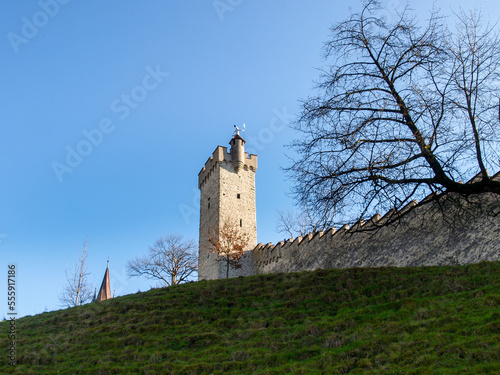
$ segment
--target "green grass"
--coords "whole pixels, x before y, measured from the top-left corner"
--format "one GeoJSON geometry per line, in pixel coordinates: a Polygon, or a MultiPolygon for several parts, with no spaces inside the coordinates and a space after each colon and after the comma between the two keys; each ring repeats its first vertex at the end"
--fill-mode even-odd
{"type": "Polygon", "coordinates": [[[489,262],[469,266],[330,270],[284,274],[263,275],[226,280],[204,281],[130,295],[99,303],[22,318],[17,321],[17,366],[7,366],[7,322],[0,323],[0,347],[6,348],[0,360],[0,373],[33,374],[164,374],[224,374],[228,373],[287,374],[363,373],[370,374],[457,374],[500,373],[500,262],[489,262]]]}

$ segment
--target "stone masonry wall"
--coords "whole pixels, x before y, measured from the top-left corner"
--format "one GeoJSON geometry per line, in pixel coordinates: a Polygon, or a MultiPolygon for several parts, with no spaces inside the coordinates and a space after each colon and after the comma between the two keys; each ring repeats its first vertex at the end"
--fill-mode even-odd
{"type": "MultiPolygon", "coordinates": [[[[458,210],[450,201],[443,200],[422,205],[411,204],[413,209],[402,215],[399,221],[379,228],[375,231],[364,231],[389,219],[396,212],[390,211],[384,217],[376,216],[366,223],[358,223],[351,228],[344,226],[338,230],[330,229],[325,233],[319,232],[276,244],[258,245],[249,252],[247,259],[253,259],[253,264],[245,263],[240,275],[271,273],[336,268],[398,266],[396,267],[466,264],[479,262],[500,260],[500,198],[491,194],[481,197],[482,211],[462,200],[462,211],[458,210]],[[464,215],[464,209],[477,212],[470,215],[464,215]]],[[[237,276],[238,272],[234,271],[232,276],[237,276]]],[[[499,179],[498,173],[494,178],[499,179]]]]}
{"type": "Polygon", "coordinates": [[[209,251],[210,245],[208,238],[209,231],[213,229],[218,231],[218,218],[220,215],[220,186],[218,182],[220,178],[220,169],[213,167],[208,171],[207,176],[203,181],[203,186],[200,185],[201,192],[200,195],[200,215],[199,246],[198,269],[199,279],[213,279],[219,277],[217,257],[209,251]]]}

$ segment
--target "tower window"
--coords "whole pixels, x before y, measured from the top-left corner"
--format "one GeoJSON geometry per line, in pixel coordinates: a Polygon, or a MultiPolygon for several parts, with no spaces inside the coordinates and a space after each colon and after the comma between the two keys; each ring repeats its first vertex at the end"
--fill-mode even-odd
{"type": "Polygon", "coordinates": [[[237,199],[240,199],[241,198],[240,194],[237,194],[237,199]]]}
{"type": "Polygon", "coordinates": [[[240,219],[240,227],[242,227],[242,219],[240,219]]]}
{"type": "Polygon", "coordinates": [[[208,209],[210,209],[210,202],[208,202],[208,209]]]}

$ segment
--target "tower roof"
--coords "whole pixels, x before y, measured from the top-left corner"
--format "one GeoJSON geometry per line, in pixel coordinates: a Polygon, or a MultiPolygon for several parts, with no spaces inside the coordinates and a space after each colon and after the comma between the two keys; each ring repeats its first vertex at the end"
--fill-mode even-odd
{"type": "Polygon", "coordinates": [[[110,287],[109,266],[109,259],[108,261],[107,268],[100,288],[96,301],[101,301],[106,300],[111,298],[110,287]]]}
{"type": "Polygon", "coordinates": [[[235,143],[234,141],[237,140],[242,140],[244,144],[245,143],[247,142],[238,134],[236,134],[236,136],[235,134],[229,143],[231,144],[231,145],[235,143]]]}

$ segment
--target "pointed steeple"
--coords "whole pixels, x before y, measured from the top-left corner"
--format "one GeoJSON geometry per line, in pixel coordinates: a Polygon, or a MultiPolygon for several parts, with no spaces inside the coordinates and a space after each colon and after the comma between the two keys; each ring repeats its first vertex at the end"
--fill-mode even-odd
{"type": "Polygon", "coordinates": [[[110,286],[109,267],[109,258],[107,262],[107,267],[98,295],[96,300],[97,302],[106,300],[111,298],[110,286]]]}

